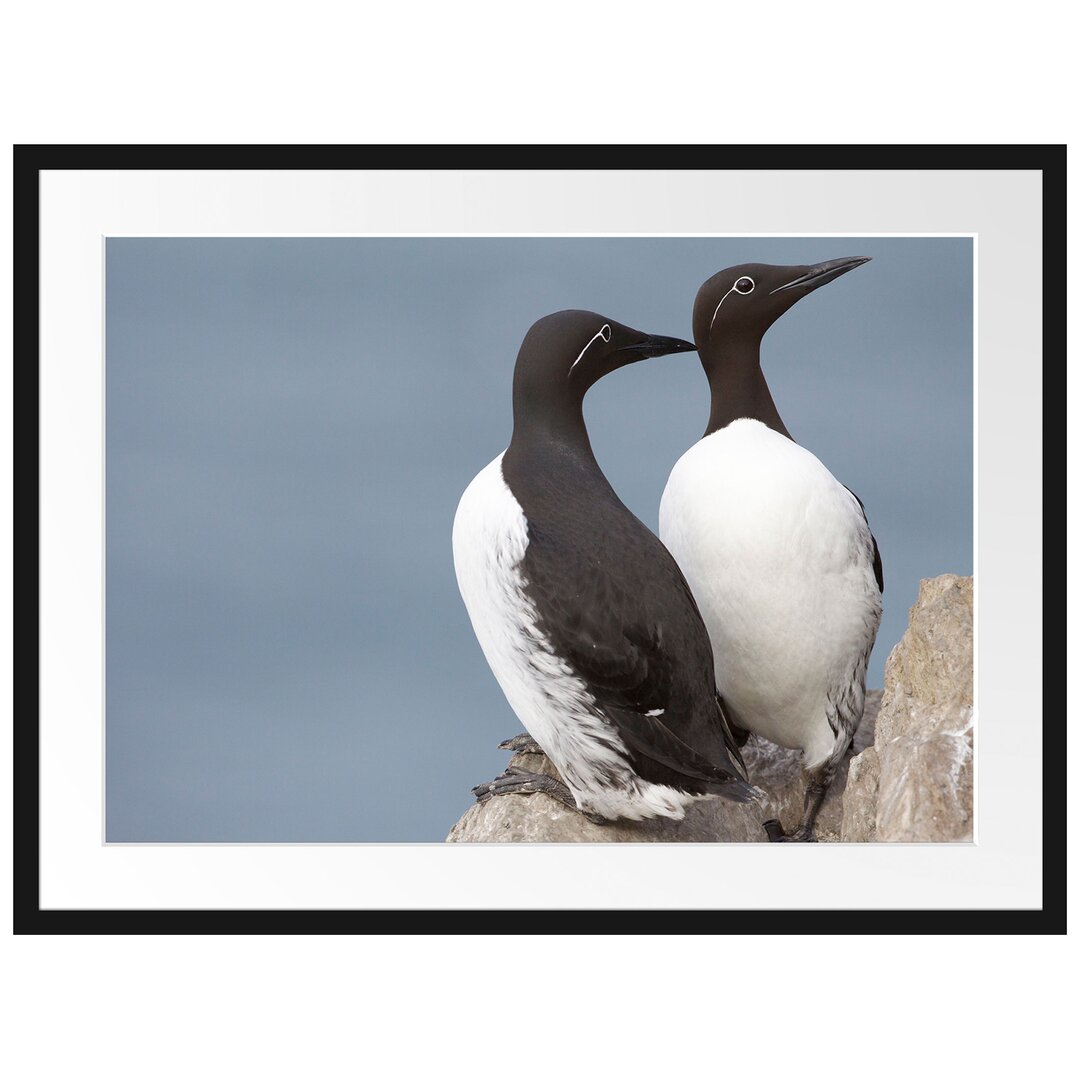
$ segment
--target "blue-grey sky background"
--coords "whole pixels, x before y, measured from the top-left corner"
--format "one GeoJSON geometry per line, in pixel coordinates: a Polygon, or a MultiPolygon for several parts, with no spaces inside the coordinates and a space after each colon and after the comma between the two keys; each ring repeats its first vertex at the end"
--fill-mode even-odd
{"type": "MultiPolygon", "coordinates": [[[[114,239],[107,241],[107,837],[108,841],[440,841],[470,802],[469,787],[495,777],[508,760],[496,743],[521,730],[481,655],[455,585],[449,536],[457,500],[472,477],[505,447],[511,432],[511,377],[519,342],[533,320],[562,308],[586,308],[646,331],[691,338],[691,307],[699,283],[723,267],[743,262],[808,263],[852,254],[875,260],[802,300],[765,336],[762,367],[791,434],[862,498],[883,554],[886,609],[870,669],[870,686],[882,685],[884,660],[902,633],[921,577],[972,572],[972,241],[959,238],[566,238],[114,239]]],[[[660,494],[673,463],[705,430],[709,393],[696,353],[635,364],[600,382],[586,398],[586,416],[598,460],[626,504],[655,532],[660,494]]]]}

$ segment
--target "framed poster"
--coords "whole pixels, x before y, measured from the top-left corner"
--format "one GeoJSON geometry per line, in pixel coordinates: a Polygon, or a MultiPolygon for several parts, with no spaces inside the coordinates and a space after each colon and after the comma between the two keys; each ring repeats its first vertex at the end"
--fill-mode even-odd
{"type": "MultiPolygon", "coordinates": [[[[1018,717],[1014,703],[1041,687],[1042,347],[1062,318],[1063,242],[1046,223],[1065,211],[1063,147],[676,147],[678,168],[638,169],[633,147],[18,147],[16,155],[18,357],[39,357],[40,382],[16,367],[23,425],[40,422],[40,461],[19,486],[40,499],[40,535],[20,535],[23,565],[40,569],[40,609],[24,576],[19,621],[40,618],[40,638],[20,636],[24,687],[39,667],[39,730],[17,725],[18,929],[29,932],[336,931],[506,929],[527,910],[534,929],[631,929],[643,911],[682,911],[686,929],[708,930],[711,912],[738,911],[746,928],[773,931],[772,910],[801,910],[800,930],[875,930],[887,911],[890,931],[1055,931],[1063,926],[1063,886],[1042,854],[1061,826],[1062,783],[1035,710],[1018,717]],[[842,287],[823,291],[769,337],[807,359],[776,374],[813,447],[864,500],[885,552],[885,613],[868,685],[882,686],[886,654],[903,636],[919,579],[951,572],[975,577],[972,835],[911,834],[913,842],[820,844],[638,843],[443,844],[478,783],[498,771],[517,724],[478,652],[454,583],[449,532],[458,495],[509,437],[512,359],[531,321],[560,308],[588,308],[655,333],[688,338],[694,290],[728,264],[806,265],[848,256],[869,257],[859,319],[845,321],[842,287]]],[[[700,433],[704,387],[692,355],[608,379],[585,409],[599,461],[632,510],[651,527],[667,470],[700,433]]]]}

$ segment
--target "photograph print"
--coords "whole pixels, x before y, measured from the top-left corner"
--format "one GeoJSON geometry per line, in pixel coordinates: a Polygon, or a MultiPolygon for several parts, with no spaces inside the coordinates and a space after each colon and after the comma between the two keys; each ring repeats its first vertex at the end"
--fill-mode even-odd
{"type": "Polygon", "coordinates": [[[106,240],[106,843],[962,843],[974,840],[973,565],[974,239],[967,235],[864,236],[573,236],[111,237],[106,240]]]}

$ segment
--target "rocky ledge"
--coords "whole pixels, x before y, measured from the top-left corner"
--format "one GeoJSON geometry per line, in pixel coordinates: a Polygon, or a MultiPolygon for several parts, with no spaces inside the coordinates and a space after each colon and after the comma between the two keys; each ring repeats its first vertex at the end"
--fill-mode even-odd
{"type": "MultiPolygon", "coordinates": [[[[846,765],[842,765],[819,816],[816,834],[820,842],[893,842],[970,841],[972,837],[972,639],[973,591],[972,578],[944,575],[922,581],[906,632],[887,660],[884,690],[868,691],[865,713],[846,765]]],[[[713,800],[691,807],[682,823],[664,819],[596,825],[544,794],[504,796],[471,806],[449,832],[448,842],[767,842],[761,822],[775,817],[791,828],[801,816],[804,782],[798,754],[752,736],[743,752],[752,781],[767,793],[765,804],[744,806],[713,800]]],[[[558,775],[544,755],[517,754],[509,762],[535,772],[558,775]]]]}
{"type": "Polygon", "coordinates": [[[908,629],[888,658],[885,671],[885,688],[873,744],[852,761],[843,802],[842,840],[857,842],[877,841],[904,842],[972,841],[973,833],[973,578],[944,575],[921,582],[917,603],[910,610],[908,629]]]}

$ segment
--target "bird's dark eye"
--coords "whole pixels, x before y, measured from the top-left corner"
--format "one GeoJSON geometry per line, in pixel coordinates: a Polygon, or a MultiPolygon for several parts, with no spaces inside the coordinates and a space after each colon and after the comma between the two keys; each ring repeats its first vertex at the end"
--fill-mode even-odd
{"type": "Polygon", "coordinates": [[[751,293],[756,285],[750,277],[742,277],[734,283],[734,289],[741,294],[745,295],[751,293]]]}

